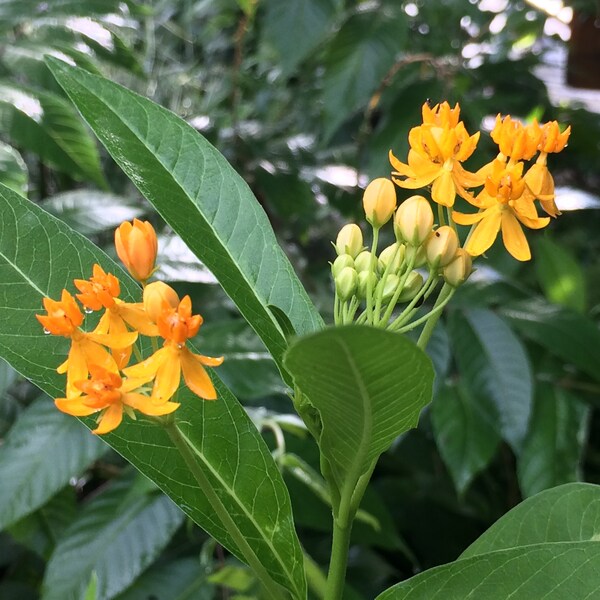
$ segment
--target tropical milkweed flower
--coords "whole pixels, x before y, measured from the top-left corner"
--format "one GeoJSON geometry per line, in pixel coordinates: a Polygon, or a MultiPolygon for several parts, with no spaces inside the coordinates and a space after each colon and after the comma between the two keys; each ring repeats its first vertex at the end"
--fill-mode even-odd
{"type": "Polygon", "coordinates": [[[513,162],[524,160],[529,160],[538,152],[538,148],[542,134],[542,130],[535,118],[531,123],[526,125],[508,115],[503,118],[498,114],[496,118],[495,126],[490,135],[495,143],[499,146],[500,152],[504,160],[509,159],[513,162]]]}
{"type": "Polygon", "coordinates": [[[179,386],[182,372],[186,384],[196,395],[207,400],[216,399],[216,392],[204,366],[216,367],[223,363],[223,358],[214,358],[192,353],[186,346],[186,341],[196,335],[203,321],[201,315],[192,315],[190,297],[186,295],[175,309],[165,301],[162,311],[157,320],[158,330],[165,341],[163,347],[145,360],[123,370],[129,377],[154,379],[152,398],[155,403],[160,404],[167,402],[175,393],[179,386]]]}
{"type": "Polygon", "coordinates": [[[531,254],[527,240],[522,229],[521,224],[533,229],[544,228],[551,220],[547,217],[539,217],[534,204],[534,199],[529,191],[523,178],[523,163],[519,162],[511,166],[497,160],[492,163],[492,173],[487,177],[484,188],[471,203],[480,208],[480,212],[473,214],[464,214],[453,210],[452,217],[455,222],[462,225],[477,224],[465,246],[465,250],[473,256],[482,255],[492,244],[501,229],[504,244],[511,255],[519,261],[530,260],[531,254]]]}
{"type": "Polygon", "coordinates": [[[122,223],[115,231],[115,246],[117,254],[134,279],[143,283],[151,276],[155,269],[155,264],[158,246],[155,230],[149,222],[134,219],[133,223],[127,222],[122,223]]]}
{"type": "Polygon", "coordinates": [[[118,372],[118,367],[111,355],[104,346],[117,349],[131,346],[137,339],[137,332],[116,333],[104,334],[96,332],[89,333],[79,330],[80,326],[83,322],[83,315],[72,295],[64,289],[60,301],[44,298],[43,303],[48,315],[35,315],[38,320],[47,332],[72,339],[67,359],[57,369],[57,373],[67,373],[67,380],[66,393],[67,397],[77,396],[79,392],[75,385],[76,381],[85,380],[88,376],[90,365],[97,365],[113,372],[118,372]]]}
{"type": "MultiPolygon", "coordinates": [[[[159,332],[157,327],[146,313],[141,303],[127,303],[119,299],[120,289],[120,283],[114,275],[107,273],[97,263],[93,267],[93,276],[88,280],[75,279],[74,284],[81,293],[76,296],[79,301],[90,310],[100,310],[103,306],[106,310],[93,333],[102,334],[123,334],[128,332],[127,325],[142,334],[148,336],[158,336],[159,332]]],[[[123,368],[128,364],[132,351],[132,345],[124,348],[113,349],[112,354],[119,368],[123,368]]]]}
{"type": "Polygon", "coordinates": [[[416,189],[432,184],[432,199],[437,203],[449,207],[453,205],[457,193],[467,200],[471,197],[467,189],[484,183],[481,177],[464,169],[461,164],[472,155],[476,147],[480,134],[469,135],[462,121],[459,121],[460,109],[458,102],[453,109],[445,102],[432,108],[426,103],[422,107],[423,124],[410,130],[409,135],[409,143],[408,164],[400,162],[390,150],[389,158],[394,170],[391,174],[405,178],[391,177],[400,188],[416,189]]]}
{"type": "Polygon", "coordinates": [[[62,412],[75,416],[88,416],[99,412],[98,426],[92,433],[99,434],[105,434],[115,429],[121,423],[124,411],[134,418],[133,409],[150,416],[161,416],[171,413],[179,407],[179,403],[167,402],[157,406],[148,396],[142,394],[139,390],[151,378],[136,378],[123,379],[116,373],[97,365],[90,365],[91,379],[79,380],[74,384],[81,395],[70,398],[55,398],[55,404],[62,412]]]}

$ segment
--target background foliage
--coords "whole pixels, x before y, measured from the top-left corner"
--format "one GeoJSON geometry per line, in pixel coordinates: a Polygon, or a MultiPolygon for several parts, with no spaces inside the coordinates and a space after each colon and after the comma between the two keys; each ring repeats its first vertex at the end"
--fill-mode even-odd
{"type": "MultiPolygon", "coordinates": [[[[458,557],[482,532],[525,497],[569,481],[600,482],[600,443],[596,428],[600,377],[598,210],[600,117],[573,102],[553,105],[541,76],[545,62],[565,51],[564,42],[552,32],[552,18],[525,2],[423,2],[324,0],[166,0],[153,3],[69,0],[41,3],[18,1],[0,5],[0,180],[111,252],[113,226],[136,215],[151,219],[161,233],[162,277],[192,297],[207,321],[198,340],[203,352],[227,358],[219,374],[244,405],[272,449],[288,485],[302,545],[321,568],[327,564],[331,523],[327,493],[319,474],[316,448],[295,415],[275,363],[220,289],[210,271],[161,222],[95,140],[43,62],[47,53],[118,81],[180,114],[223,152],[260,200],[287,254],[325,318],[330,323],[329,242],[343,223],[359,218],[361,187],[369,178],[389,174],[388,149],[405,156],[408,129],[417,123],[425,99],[459,101],[469,132],[487,124],[499,112],[573,124],[568,151],[551,158],[563,215],[546,233],[533,233],[534,262],[520,265],[496,248],[455,298],[428,349],[436,368],[435,401],[422,413],[419,428],[397,439],[380,461],[354,531],[349,578],[357,598],[371,598],[391,584],[458,557]]],[[[90,586],[90,564],[69,559],[93,541],[99,583],[110,573],[111,586],[98,588],[101,598],[211,598],[253,594],[253,578],[144,479],[75,420],[58,413],[41,393],[2,363],[0,367],[0,571],[0,598],[66,598],[61,587],[66,568],[81,590],[90,586]],[[128,548],[128,560],[117,560],[117,548],[128,548]]],[[[484,134],[481,146],[480,164],[492,158],[493,148],[484,134]]]]}

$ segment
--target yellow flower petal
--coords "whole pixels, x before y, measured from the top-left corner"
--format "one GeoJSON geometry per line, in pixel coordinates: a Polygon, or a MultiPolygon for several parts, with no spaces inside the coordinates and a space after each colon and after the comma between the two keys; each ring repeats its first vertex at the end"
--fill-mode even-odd
{"type": "Polygon", "coordinates": [[[86,379],[88,371],[90,365],[97,365],[109,371],[118,373],[118,367],[110,353],[101,345],[92,341],[86,337],[79,342],[82,352],[85,357],[86,366],[87,364],[85,375],[80,379],[86,379]]]}
{"type": "Polygon", "coordinates": [[[511,255],[518,260],[523,261],[530,260],[531,254],[527,240],[521,226],[512,212],[508,210],[502,211],[502,235],[504,244],[511,255]]]}
{"type": "Polygon", "coordinates": [[[181,354],[181,364],[186,385],[197,395],[202,398],[208,400],[212,400],[216,399],[217,395],[211,380],[201,363],[197,355],[193,355],[186,347],[181,354]]]}
{"type": "Polygon", "coordinates": [[[76,381],[84,380],[87,379],[88,373],[88,368],[85,354],[82,348],[82,341],[73,341],[69,353],[67,361],[67,377],[66,392],[67,398],[76,397],[80,395],[80,391],[74,385],[76,381]]]}
{"type": "Polygon", "coordinates": [[[118,310],[123,320],[127,322],[131,327],[143,335],[154,337],[159,336],[158,326],[154,323],[153,323],[150,317],[145,311],[142,303],[133,304],[118,302],[118,310]]]}
{"type": "Polygon", "coordinates": [[[122,420],[123,414],[123,408],[121,403],[117,403],[109,406],[101,416],[98,427],[91,432],[100,435],[110,432],[119,426],[122,420]]]}
{"type": "Polygon", "coordinates": [[[450,172],[443,168],[440,174],[433,183],[432,190],[432,199],[437,203],[449,207],[453,206],[456,195],[456,191],[451,171],[450,172]]]}
{"type": "Polygon", "coordinates": [[[56,406],[61,412],[74,416],[88,416],[98,411],[100,409],[88,406],[84,403],[85,395],[80,397],[71,399],[65,398],[56,398],[54,402],[56,406]]]}
{"type": "Polygon", "coordinates": [[[123,369],[123,373],[129,378],[139,378],[148,381],[153,378],[154,378],[159,368],[168,357],[168,349],[165,346],[157,351],[152,355],[143,361],[135,365],[123,369]]]}
{"type": "Polygon", "coordinates": [[[206,366],[215,367],[219,366],[224,362],[224,357],[211,357],[203,355],[197,354],[193,354],[194,358],[202,364],[206,366]]]}
{"type": "Polygon", "coordinates": [[[113,334],[104,334],[90,333],[84,334],[88,339],[108,347],[117,349],[129,347],[134,344],[138,336],[137,332],[127,332],[129,333],[113,334]]]}
{"type": "Polygon", "coordinates": [[[462,225],[471,225],[478,222],[482,220],[486,212],[481,212],[470,214],[461,213],[453,210],[452,214],[452,218],[455,223],[462,225]]]}
{"type": "Polygon", "coordinates": [[[175,393],[179,387],[181,376],[181,363],[180,356],[186,349],[184,348],[180,350],[166,345],[166,357],[158,369],[156,376],[152,393],[152,399],[155,404],[161,404],[167,402],[175,393]]]}
{"type": "Polygon", "coordinates": [[[151,416],[159,416],[172,413],[181,405],[178,403],[168,402],[158,405],[156,404],[148,397],[138,393],[128,393],[123,395],[122,399],[123,403],[139,411],[144,414],[151,416]]]}
{"type": "Polygon", "coordinates": [[[466,251],[473,256],[477,256],[482,254],[491,247],[495,240],[501,225],[501,211],[497,207],[493,207],[484,211],[483,216],[480,222],[476,227],[468,241],[465,247],[466,251]]]}

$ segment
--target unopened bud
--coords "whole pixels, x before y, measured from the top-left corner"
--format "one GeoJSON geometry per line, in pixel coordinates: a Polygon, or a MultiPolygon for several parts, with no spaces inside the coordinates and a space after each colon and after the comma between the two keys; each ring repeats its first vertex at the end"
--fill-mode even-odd
{"type": "Polygon", "coordinates": [[[389,274],[385,279],[385,281],[380,281],[378,285],[377,294],[381,294],[383,302],[388,302],[392,297],[397,290],[400,283],[400,279],[397,275],[393,274],[389,274]]]}
{"type": "Polygon", "coordinates": [[[173,288],[161,281],[157,281],[149,284],[143,289],[143,302],[145,311],[155,323],[167,304],[176,310],[180,302],[178,295],[173,288]]]}
{"type": "Polygon", "coordinates": [[[368,271],[363,271],[358,273],[358,284],[357,295],[360,299],[364,299],[367,297],[369,282],[372,290],[375,290],[378,280],[376,274],[368,271]]]}
{"type": "Polygon", "coordinates": [[[423,277],[418,271],[412,271],[408,276],[398,300],[400,302],[407,302],[413,299],[418,292],[421,288],[424,282],[423,277]]]}
{"type": "Polygon", "coordinates": [[[365,190],[363,197],[363,205],[367,221],[372,224],[374,228],[379,228],[389,221],[396,208],[396,194],[395,187],[391,180],[384,178],[377,178],[370,183],[365,190]]]}
{"type": "Polygon", "coordinates": [[[453,287],[457,287],[466,281],[472,272],[472,258],[463,248],[459,248],[456,252],[455,256],[449,264],[444,267],[443,272],[443,276],[446,282],[453,287]]]}
{"type": "Polygon", "coordinates": [[[424,266],[427,262],[427,257],[424,244],[418,247],[410,246],[406,246],[405,257],[405,261],[408,262],[413,260],[412,267],[417,268],[424,266]]]}
{"type": "Polygon", "coordinates": [[[341,301],[348,301],[356,292],[358,281],[358,276],[356,270],[350,267],[344,267],[341,271],[335,278],[335,284],[336,292],[341,301]]]}
{"type": "Polygon", "coordinates": [[[134,219],[132,223],[125,221],[115,231],[115,246],[117,254],[120,259],[127,268],[133,278],[143,283],[153,274],[157,251],[157,237],[154,229],[148,221],[134,219]]]}
{"type": "Polygon", "coordinates": [[[394,243],[383,250],[380,254],[379,258],[384,268],[389,268],[389,272],[395,273],[399,271],[404,261],[405,252],[405,248],[404,244],[394,243]]]}
{"type": "Polygon", "coordinates": [[[374,268],[375,272],[380,272],[382,265],[376,256],[374,260],[372,253],[369,251],[365,250],[358,255],[355,260],[355,268],[357,272],[367,271],[371,271],[371,263],[374,262],[374,268]]]}
{"type": "Polygon", "coordinates": [[[396,212],[394,220],[394,229],[397,239],[413,246],[420,246],[428,237],[432,229],[434,221],[434,216],[430,204],[425,197],[416,195],[409,198],[402,203],[396,212]]]}
{"type": "Polygon", "coordinates": [[[363,250],[363,238],[362,233],[358,225],[354,224],[347,224],[342,228],[338,234],[335,245],[336,253],[339,255],[347,254],[354,258],[363,250]]]}
{"type": "Polygon", "coordinates": [[[453,228],[449,226],[441,226],[434,232],[429,237],[425,245],[427,260],[429,264],[432,268],[443,267],[449,264],[456,254],[459,244],[458,236],[453,228]]]}
{"type": "Polygon", "coordinates": [[[334,279],[345,267],[354,267],[354,261],[352,257],[348,254],[342,254],[337,257],[333,263],[331,268],[334,279]]]}

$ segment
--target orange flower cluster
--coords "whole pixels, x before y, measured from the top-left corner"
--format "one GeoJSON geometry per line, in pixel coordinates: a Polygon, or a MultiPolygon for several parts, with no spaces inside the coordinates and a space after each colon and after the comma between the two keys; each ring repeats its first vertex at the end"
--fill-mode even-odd
{"type": "Polygon", "coordinates": [[[480,211],[469,215],[452,210],[449,216],[455,223],[474,226],[464,248],[473,256],[481,255],[490,248],[500,231],[507,250],[518,260],[530,260],[531,254],[522,226],[537,229],[545,227],[551,219],[539,216],[535,202],[539,201],[541,208],[553,218],[560,214],[555,203],[554,181],[546,165],[548,154],[563,151],[570,134],[570,127],[561,132],[557,122],[524,124],[507,116],[503,118],[498,114],[491,136],[499,148],[498,156],[475,173],[468,172],[460,164],[473,154],[479,138],[479,132],[470,137],[460,119],[460,108],[458,104],[452,108],[445,102],[431,108],[427,103],[423,107],[423,124],[412,129],[409,134],[408,164],[401,163],[390,151],[393,181],[401,187],[413,189],[432,184],[431,194],[433,201],[445,207],[453,207],[457,193],[480,211]],[[524,161],[529,161],[539,152],[536,162],[526,170],[524,161]],[[477,195],[471,190],[482,186],[477,195]]]}
{"type": "Polygon", "coordinates": [[[224,360],[192,353],[185,343],[197,334],[202,322],[201,315],[193,315],[189,295],[180,300],[174,289],[161,282],[145,283],[154,271],[157,248],[155,232],[149,223],[134,220],[133,224],[126,222],[117,229],[115,236],[118,255],[133,276],[144,284],[143,303],[127,303],[120,299],[120,281],[96,263],[90,280],[75,279],[73,283],[80,293],[75,296],[87,312],[105,310],[92,332],[82,331],[84,316],[75,299],[67,290],[63,290],[60,302],[46,297],[43,302],[47,315],[36,315],[46,332],[70,338],[71,344],[67,359],[56,371],[67,374],[65,398],[56,398],[55,404],[64,413],[84,417],[98,412],[96,434],[103,434],[113,430],[121,423],[124,412],[135,419],[134,409],[150,417],[170,414],[180,406],[172,400],[179,386],[182,372],[186,384],[197,395],[207,400],[216,399],[216,392],[204,366],[217,367],[224,360]],[[163,340],[163,346],[147,359],[128,367],[139,334],[163,340]]]}

